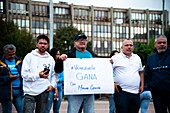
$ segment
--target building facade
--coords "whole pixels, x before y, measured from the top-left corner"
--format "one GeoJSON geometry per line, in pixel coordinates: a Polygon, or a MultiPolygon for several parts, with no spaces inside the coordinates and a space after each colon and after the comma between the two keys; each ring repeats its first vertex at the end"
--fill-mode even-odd
{"type": "MultiPolygon", "coordinates": [[[[162,34],[163,30],[163,24],[162,26],[163,18],[163,11],[157,11],[146,9],[147,10],[127,9],[122,9],[109,7],[81,6],[70,4],[63,2],[58,3],[53,3],[53,32],[55,35],[55,31],[60,28],[72,25],[80,30],[84,31],[84,34],[88,36],[88,41],[92,41],[92,48],[94,52],[100,56],[104,56],[105,57],[109,56],[110,52],[115,49],[120,51],[122,44],[123,39],[130,38],[134,41],[134,46],[139,41],[146,44],[149,43],[149,39],[159,34],[162,34]]],[[[50,21],[50,6],[48,2],[40,2],[28,0],[0,0],[0,17],[12,21],[17,24],[20,29],[24,29],[25,28],[33,34],[33,38],[40,34],[49,35],[50,24],[49,19],[50,21]]],[[[165,21],[164,22],[164,28],[167,28],[168,24],[168,11],[165,11],[164,14],[165,21]]]]}

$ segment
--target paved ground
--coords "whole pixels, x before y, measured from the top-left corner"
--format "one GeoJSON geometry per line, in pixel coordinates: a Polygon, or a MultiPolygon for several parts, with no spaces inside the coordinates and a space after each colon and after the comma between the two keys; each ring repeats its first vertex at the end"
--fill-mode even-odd
{"type": "MultiPolygon", "coordinates": [[[[109,113],[109,102],[105,100],[96,100],[95,103],[95,113],[109,113]]],[[[60,112],[61,113],[67,113],[67,101],[63,101],[61,105],[60,112]]],[[[148,108],[148,113],[155,113],[154,109],[153,102],[150,102],[149,109],[148,108]]],[[[52,113],[52,112],[53,111],[49,112],[52,113]]]]}
{"type": "MultiPolygon", "coordinates": [[[[109,102],[106,100],[96,100],[95,103],[95,113],[109,113],[109,102]]],[[[67,113],[67,103],[68,105],[67,101],[62,101],[60,111],[60,113],[67,113]]],[[[149,106],[148,113],[156,113],[154,111],[153,102],[150,102],[149,106]]],[[[12,113],[17,113],[14,107],[13,108],[12,113]]],[[[0,113],[1,113],[1,104],[0,106],[0,113]]],[[[52,111],[52,109],[50,113],[54,113],[52,111]]]]}

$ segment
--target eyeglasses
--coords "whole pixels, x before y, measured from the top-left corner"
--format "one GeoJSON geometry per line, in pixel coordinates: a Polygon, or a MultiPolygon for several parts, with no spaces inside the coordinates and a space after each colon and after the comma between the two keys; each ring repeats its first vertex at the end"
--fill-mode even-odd
{"type": "Polygon", "coordinates": [[[77,40],[78,42],[83,41],[88,41],[85,39],[79,39],[77,40]]]}

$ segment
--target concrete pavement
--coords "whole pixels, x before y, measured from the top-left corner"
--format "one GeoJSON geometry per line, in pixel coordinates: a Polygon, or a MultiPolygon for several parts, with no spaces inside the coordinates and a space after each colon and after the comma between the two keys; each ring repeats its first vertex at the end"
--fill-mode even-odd
{"type": "MultiPolygon", "coordinates": [[[[95,103],[95,113],[109,113],[109,102],[106,100],[96,100],[95,103]]],[[[61,113],[67,113],[67,103],[68,105],[67,101],[63,101],[61,105],[60,112],[61,113]]],[[[149,106],[148,111],[147,113],[155,113],[154,109],[153,102],[150,102],[149,106]]],[[[49,113],[52,113],[52,109],[51,112],[49,113]]],[[[138,112],[140,113],[140,111],[138,112]]]]}
{"type": "MultiPolygon", "coordinates": [[[[95,113],[109,113],[109,102],[106,100],[95,100],[95,113]]],[[[60,113],[67,113],[67,108],[68,102],[66,101],[62,101],[60,111],[60,113]]],[[[154,109],[153,102],[150,102],[149,106],[148,113],[155,113],[154,109]]],[[[12,113],[17,113],[15,108],[13,105],[12,113]]],[[[0,113],[1,113],[1,104],[0,106],[0,113]]],[[[54,113],[52,111],[52,109],[50,113],[54,113]]],[[[138,112],[140,113],[140,111],[138,112]]]]}

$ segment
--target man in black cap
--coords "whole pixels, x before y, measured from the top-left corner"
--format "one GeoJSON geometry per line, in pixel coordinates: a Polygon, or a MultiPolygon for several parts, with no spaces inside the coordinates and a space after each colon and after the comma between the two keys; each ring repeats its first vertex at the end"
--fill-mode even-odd
{"type": "MultiPolygon", "coordinates": [[[[96,54],[89,49],[87,47],[87,37],[83,34],[79,34],[75,36],[74,41],[75,39],[74,44],[74,48],[70,51],[65,54],[63,54],[58,58],[56,63],[55,68],[56,73],[61,73],[63,70],[63,60],[66,60],[68,58],[92,58],[97,56],[96,54]]],[[[84,113],[94,113],[94,95],[92,94],[85,94],[81,95],[68,95],[68,107],[67,112],[70,113],[78,113],[79,110],[81,105],[83,104],[83,107],[84,113]]]]}

